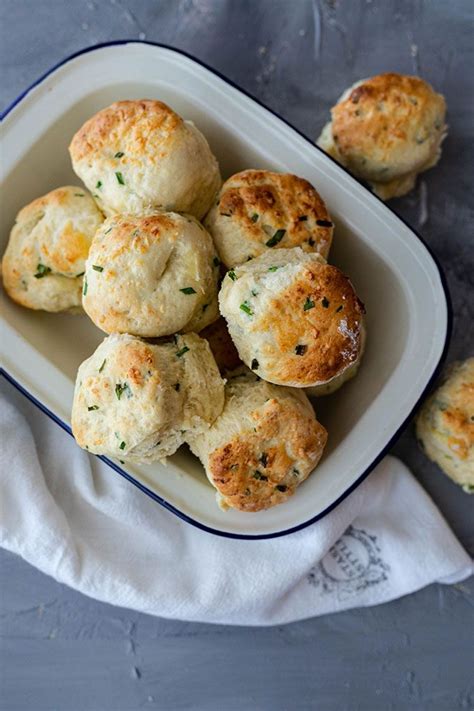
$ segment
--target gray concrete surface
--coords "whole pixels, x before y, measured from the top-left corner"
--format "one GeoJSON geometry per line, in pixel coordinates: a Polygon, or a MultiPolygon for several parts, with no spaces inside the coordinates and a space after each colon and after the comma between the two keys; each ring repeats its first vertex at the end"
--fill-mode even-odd
{"type": "MultiPolygon", "coordinates": [[[[230,628],[156,619],[92,601],[54,582],[12,555],[1,552],[0,647],[1,673],[0,708],[5,711],[126,711],[140,709],[217,711],[372,710],[465,710],[474,708],[472,637],[473,580],[453,587],[433,586],[406,598],[372,609],[359,610],[271,629],[230,628]]],[[[0,0],[1,107],[5,106],[45,70],[65,56],[85,46],[118,38],[138,38],[168,43],[191,52],[237,82],[310,136],[315,136],[326,119],[329,106],[347,85],[364,76],[388,70],[420,73],[448,97],[450,133],[440,166],[425,176],[427,204],[418,191],[392,206],[419,229],[445,265],[454,305],[454,330],[449,360],[473,354],[473,202],[472,198],[473,132],[472,108],[473,84],[472,1],[419,1],[202,0],[0,0]]],[[[393,450],[408,464],[433,497],[468,550],[473,551],[472,500],[451,484],[419,452],[410,426],[393,450]]]]}

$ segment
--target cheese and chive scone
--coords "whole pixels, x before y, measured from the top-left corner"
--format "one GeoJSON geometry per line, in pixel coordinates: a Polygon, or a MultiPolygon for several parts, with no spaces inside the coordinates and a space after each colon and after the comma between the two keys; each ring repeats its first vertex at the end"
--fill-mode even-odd
{"type": "Polygon", "coordinates": [[[105,214],[140,214],[150,209],[159,209],[189,213],[200,219],[206,214],[221,184],[219,166],[205,138],[192,122],[184,120],[167,105],[157,100],[119,101],[100,111],[87,121],[74,136],[69,148],[73,169],[93,194],[105,214]]]}
{"type": "Polygon", "coordinates": [[[454,363],[442,384],[424,404],[416,420],[416,431],[418,439],[428,457],[437,464],[453,481],[462,486],[467,493],[474,493],[474,356],[465,361],[454,363]]]}
{"type": "Polygon", "coordinates": [[[316,143],[356,176],[368,182],[376,194],[384,200],[401,196],[413,189],[418,174],[436,165],[441,155],[441,144],[447,133],[446,118],[446,104],[443,96],[435,92],[429,84],[418,77],[387,73],[357,82],[344,93],[331,111],[331,120],[324,128],[316,143]]]}
{"type": "Polygon", "coordinates": [[[303,391],[275,386],[262,380],[243,367],[229,374],[225,387],[225,403],[223,411],[210,428],[204,432],[188,434],[186,439],[191,449],[201,460],[209,480],[217,491],[216,497],[220,506],[225,509],[232,508],[247,512],[256,512],[282,503],[295,493],[296,488],[308,477],[320,460],[327,440],[327,431],[316,419],[312,406],[303,391]]]}
{"type": "Polygon", "coordinates": [[[160,337],[182,331],[199,331],[218,317],[217,294],[220,262],[209,234],[195,218],[185,215],[164,212],[140,216],[118,215],[107,219],[94,237],[86,264],[83,295],[83,307],[94,323],[106,333],[125,333],[146,337],[160,337]]]}
{"type": "Polygon", "coordinates": [[[5,290],[13,300],[27,308],[55,312],[70,310],[80,310],[85,263],[93,236],[102,223],[104,218],[90,195],[83,187],[65,186],[56,189],[28,204],[17,215],[2,262],[2,273],[5,290]]]}
{"type": "Polygon", "coordinates": [[[283,248],[300,247],[307,252],[318,252],[326,259],[331,245],[333,230],[333,222],[324,202],[316,190],[308,181],[294,175],[260,170],[245,170],[234,175],[223,184],[217,200],[206,217],[205,224],[213,238],[222,261],[229,268],[243,263],[275,247],[283,248]]]}
{"type": "Polygon", "coordinates": [[[141,463],[164,459],[174,453],[182,444],[186,433],[201,433],[210,426],[222,410],[224,402],[224,382],[221,378],[217,366],[206,341],[195,334],[175,337],[172,342],[153,345],[133,336],[124,334],[108,336],[98,347],[91,357],[82,363],[78,370],[72,412],[72,432],[79,446],[93,453],[141,463]]]}
{"type": "Polygon", "coordinates": [[[265,253],[259,257],[228,272],[222,284],[219,296],[220,309],[227,322],[229,331],[243,362],[263,379],[276,384],[297,387],[325,386],[359,364],[364,344],[364,306],[358,298],[350,281],[339,269],[326,263],[317,253],[305,253],[299,247],[289,250],[283,249],[265,253]]]}

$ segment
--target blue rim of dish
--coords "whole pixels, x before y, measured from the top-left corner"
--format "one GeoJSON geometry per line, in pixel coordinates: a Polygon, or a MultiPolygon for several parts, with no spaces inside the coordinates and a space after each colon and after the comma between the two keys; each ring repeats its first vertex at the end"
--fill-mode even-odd
{"type": "MultiPolygon", "coordinates": [[[[437,257],[419,233],[400,215],[370,191],[364,183],[353,176],[342,166],[318,146],[311,139],[276,112],[268,107],[250,93],[204,62],[183,50],[161,43],[131,39],[125,39],[105,42],[82,49],[68,56],[56,64],[43,74],[15,99],[0,115],[0,120],[4,119],[29,93],[59,68],[80,56],[107,47],[130,44],[139,44],[166,49],[186,57],[203,67],[268,111],[293,130],[314,148],[318,150],[367,190],[389,210],[396,215],[421,242],[437,267],[446,302],[447,314],[447,324],[443,350],[430,378],[415,404],[380,453],[349,488],[329,506],[312,518],[291,528],[272,533],[251,535],[232,533],[212,528],[193,519],[142,484],[111,460],[101,455],[97,457],[139,489],[176,516],[190,524],[206,532],[226,538],[246,540],[256,540],[276,538],[291,534],[303,529],[322,519],[352,493],[368,476],[396,442],[418,408],[437,377],[446,358],[452,332],[453,320],[452,302],[445,274],[437,257]]],[[[21,385],[4,369],[0,367],[0,374],[27,398],[64,430],[72,436],[71,428],[21,385]]]]}

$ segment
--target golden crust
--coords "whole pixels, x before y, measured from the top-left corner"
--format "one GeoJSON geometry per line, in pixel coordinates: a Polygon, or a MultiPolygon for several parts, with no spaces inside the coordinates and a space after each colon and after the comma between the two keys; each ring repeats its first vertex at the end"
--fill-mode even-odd
{"type": "Polygon", "coordinates": [[[474,487],[474,358],[469,358],[463,363],[454,363],[446,380],[426,402],[417,418],[417,434],[428,456],[440,466],[453,480],[462,485],[474,487]]]}
{"type": "Polygon", "coordinates": [[[268,249],[267,242],[280,230],[284,230],[284,235],[276,246],[286,248],[298,246],[309,252],[317,251],[326,258],[331,245],[333,230],[333,222],[324,202],[313,186],[306,180],[291,174],[284,174],[261,170],[246,170],[234,175],[225,182],[221,190],[218,203],[212,209],[206,221],[224,263],[230,267],[255,257],[268,249]]]}
{"type": "MultiPolygon", "coordinates": [[[[136,159],[140,162],[145,151],[150,134],[157,134],[160,138],[160,145],[165,146],[170,137],[179,126],[183,124],[183,119],[164,103],[156,100],[126,100],[116,102],[100,111],[84,123],[72,139],[69,150],[73,161],[93,160],[95,156],[103,154],[105,148],[110,155],[110,161],[113,166],[114,155],[123,150],[125,137],[127,150],[127,160],[133,163],[136,159]]],[[[158,154],[154,157],[159,160],[158,154]]]]}
{"type": "Polygon", "coordinates": [[[267,363],[266,375],[271,380],[302,386],[326,382],[340,374],[359,359],[362,348],[362,334],[364,306],[358,298],[350,281],[340,270],[333,266],[316,262],[307,264],[293,283],[273,299],[266,315],[258,321],[258,328],[263,331],[271,330],[274,337],[273,345],[268,344],[264,351],[267,363]]]}
{"type": "Polygon", "coordinates": [[[332,108],[332,136],[335,142],[337,151],[343,163],[356,175],[370,181],[384,183],[411,172],[418,172],[432,165],[433,156],[437,153],[446,129],[445,122],[446,105],[443,96],[435,92],[429,84],[417,77],[386,73],[366,80],[358,85],[332,108]]]}
{"type": "Polygon", "coordinates": [[[82,276],[93,235],[103,221],[103,217],[86,189],[73,186],[66,186],[54,190],[28,204],[18,213],[2,263],[2,271],[5,289],[13,300],[25,307],[50,311],[77,309],[81,305],[82,276]]]}
{"type": "Polygon", "coordinates": [[[221,315],[216,321],[209,325],[198,334],[207,340],[220,371],[223,372],[234,369],[243,364],[228,331],[225,319],[221,315]]]}
{"type": "Polygon", "coordinates": [[[233,508],[249,512],[263,510],[284,502],[294,493],[296,488],[309,474],[319,461],[327,439],[327,433],[322,425],[295,405],[272,398],[251,413],[254,424],[254,429],[236,437],[210,454],[208,469],[208,476],[223,498],[223,503],[233,508]]]}

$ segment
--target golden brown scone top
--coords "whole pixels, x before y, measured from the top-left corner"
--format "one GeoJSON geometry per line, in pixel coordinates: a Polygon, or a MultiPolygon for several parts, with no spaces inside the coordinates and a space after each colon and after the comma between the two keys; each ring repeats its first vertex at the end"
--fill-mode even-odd
{"type": "Polygon", "coordinates": [[[208,475],[226,504],[242,511],[253,512],[265,509],[283,502],[294,494],[296,488],[309,474],[308,464],[316,466],[328,438],[325,428],[311,416],[288,402],[271,398],[261,407],[255,409],[251,415],[254,425],[253,431],[240,435],[214,451],[209,458],[208,475]],[[307,469],[304,473],[295,468],[298,460],[304,462],[307,469]],[[294,459],[289,455],[288,450],[294,454],[294,459]]]}
{"type": "Polygon", "coordinates": [[[338,151],[347,167],[361,177],[371,180],[386,182],[405,173],[419,170],[431,159],[439,146],[441,136],[445,129],[445,116],[446,106],[443,96],[435,92],[429,84],[417,77],[391,73],[386,73],[367,79],[353,89],[348,96],[332,108],[332,134],[338,151]]]}
{"type": "MultiPolygon", "coordinates": [[[[164,103],[157,100],[149,100],[143,99],[118,101],[103,109],[86,121],[73,138],[70,147],[71,158],[75,161],[80,161],[86,158],[92,159],[96,155],[103,152],[105,146],[110,152],[111,165],[118,151],[122,151],[124,147],[124,136],[126,136],[126,155],[128,163],[141,162],[146,151],[146,147],[151,135],[159,136],[161,145],[165,148],[167,140],[179,125],[183,123],[183,119],[164,103]]],[[[156,160],[160,158],[158,153],[156,160]]]]}
{"type": "Polygon", "coordinates": [[[279,380],[304,384],[327,381],[339,374],[360,357],[362,346],[364,306],[357,296],[348,277],[334,266],[317,262],[307,263],[296,281],[280,294],[274,297],[267,316],[259,320],[258,327],[262,332],[271,327],[275,340],[275,346],[267,345],[269,358],[274,357],[271,373],[279,380]]]}
{"type": "Polygon", "coordinates": [[[265,244],[279,229],[284,229],[285,233],[277,246],[284,248],[299,246],[306,251],[318,251],[326,258],[331,244],[333,229],[333,222],[324,202],[314,187],[306,180],[295,175],[279,173],[262,170],[245,170],[234,175],[225,182],[221,191],[218,209],[221,216],[228,216],[245,229],[247,236],[257,243],[265,244]]]}

